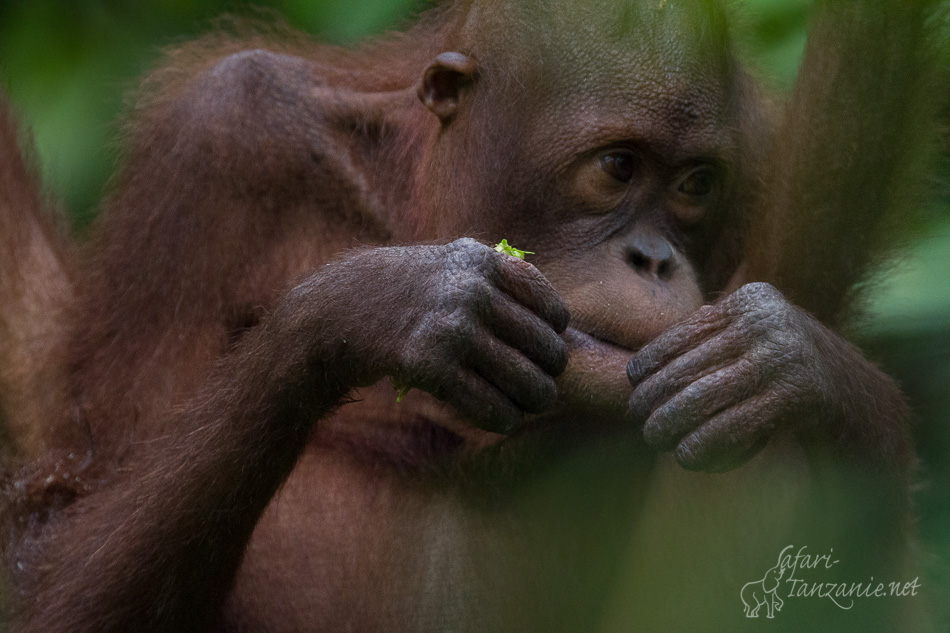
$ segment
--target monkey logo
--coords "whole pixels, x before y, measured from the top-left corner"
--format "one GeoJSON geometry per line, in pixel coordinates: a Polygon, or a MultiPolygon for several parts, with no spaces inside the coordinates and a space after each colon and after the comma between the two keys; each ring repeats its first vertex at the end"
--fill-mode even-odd
{"type": "Polygon", "coordinates": [[[749,618],[759,618],[759,611],[763,605],[766,609],[766,617],[772,620],[776,611],[780,611],[784,604],[782,600],[778,597],[777,593],[784,570],[779,563],[766,572],[762,579],[745,584],[740,592],[740,597],[743,603],[745,616],[749,618]]]}

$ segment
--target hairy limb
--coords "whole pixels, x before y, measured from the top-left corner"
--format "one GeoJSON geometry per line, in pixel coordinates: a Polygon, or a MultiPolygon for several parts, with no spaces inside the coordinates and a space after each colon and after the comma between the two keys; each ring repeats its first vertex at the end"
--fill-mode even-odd
{"type": "MultiPolygon", "coordinates": [[[[557,396],[552,378],[566,363],[564,344],[557,335],[569,318],[559,297],[534,267],[470,240],[442,246],[365,250],[323,265],[347,240],[386,241],[385,198],[373,190],[354,144],[376,158],[391,140],[377,124],[383,98],[327,89],[307,60],[254,50],[219,61],[143,107],[118,191],[98,224],[74,309],[79,317],[67,354],[71,369],[70,400],[51,435],[66,453],[85,450],[77,433],[93,441],[88,477],[100,477],[104,483],[63,510],[22,517],[36,527],[14,549],[18,586],[30,600],[18,606],[21,631],[204,630],[214,618],[259,515],[295,463],[314,421],[334,408],[352,386],[369,384],[387,374],[446,399],[477,424],[499,431],[518,427],[525,411],[540,411],[557,396]],[[288,281],[315,270],[283,298],[288,281]],[[374,135],[376,145],[360,146],[363,132],[374,135]],[[255,319],[243,318],[246,307],[255,308],[255,319]],[[235,320],[244,332],[231,340],[235,320]]],[[[393,112],[413,92],[393,93],[393,112]]]]}
{"type": "MultiPolygon", "coordinates": [[[[29,602],[21,605],[15,620],[22,631],[113,631],[206,630],[233,578],[245,544],[262,510],[290,471],[305,441],[311,419],[326,413],[346,391],[342,385],[308,379],[307,366],[311,361],[300,345],[281,325],[282,317],[277,316],[247,338],[242,351],[223,362],[198,399],[177,419],[177,433],[157,439],[140,449],[108,487],[76,503],[44,529],[37,541],[20,543],[14,566],[22,571],[17,584],[31,595],[29,602]]],[[[323,363],[333,356],[323,350],[323,363]]]]}
{"type": "Polygon", "coordinates": [[[934,70],[941,57],[934,52],[926,20],[938,4],[937,0],[842,2],[823,0],[818,5],[798,81],[772,149],[764,191],[763,212],[753,226],[747,272],[743,281],[770,281],[792,301],[828,325],[837,326],[848,316],[857,283],[862,282],[899,230],[896,222],[904,223],[918,201],[913,194],[921,189],[922,163],[931,144],[935,108],[948,94],[947,78],[934,70]]]}
{"type": "Polygon", "coordinates": [[[448,245],[367,250],[328,264],[290,292],[218,367],[195,401],[176,419],[174,433],[141,446],[109,486],[72,505],[66,515],[56,518],[34,542],[19,548],[19,566],[31,598],[18,615],[24,631],[128,631],[205,630],[235,575],[244,546],[266,504],[293,467],[314,421],[332,409],[353,385],[370,384],[389,373],[450,402],[477,425],[507,431],[521,424],[524,411],[542,411],[557,398],[552,376],[562,371],[567,361],[566,347],[556,333],[566,327],[568,314],[560,298],[533,266],[468,239],[448,245]]]}
{"type": "Polygon", "coordinates": [[[749,283],[717,304],[706,306],[644,347],[629,362],[627,372],[634,389],[630,399],[630,416],[644,423],[645,441],[658,450],[673,451],[682,467],[701,470],[729,470],[751,457],[773,434],[794,432],[809,445],[817,442],[854,461],[895,468],[903,474],[909,466],[911,454],[907,409],[895,384],[862,356],[851,344],[790,303],[773,286],[749,283]]]}
{"type": "MultiPolygon", "coordinates": [[[[194,393],[215,360],[275,305],[292,284],[352,243],[378,244],[390,239],[382,213],[388,200],[372,191],[364,161],[354,147],[380,150],[353,127],[360,123],[379,131],[377,96],[368,105],[348,91],[333,92],[323,82],[317,66],[302,58],[257,49],[155,73],[153,92],[133,111],[134,135],[130,136],[125,166],[116,179],[116,192],[97,221],[70,312],[74,317],[64,355],[69,370],[63,413],[54,417],[46,440],[62,454],[90,454],[92,470],[109,473],[128,451],[129,438],[144,440],[174,431],[168,410],[182,406],[194,393]]],[[[402,96],[394,93],[389,113],[398,118],[402,96]]]]}

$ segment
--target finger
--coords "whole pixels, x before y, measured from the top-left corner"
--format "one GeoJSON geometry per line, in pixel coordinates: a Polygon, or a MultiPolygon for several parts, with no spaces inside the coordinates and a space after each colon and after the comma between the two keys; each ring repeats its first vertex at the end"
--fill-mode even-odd
{"type": "Polygon", "coordinates": [[[542,319],[504,294],[496,293],[492,298],[489,311],[486,317],[487,324],[498,337],[523,354],[550,376],[558,376],[564,371],[570,357],[567,346],[563,339],[542,319]]]}
{"type": "Polygon", "coordinates": [[[742,348],[726,333],[722,333],[679,356],[673,359],[640,382],[634,383],[635,388],[630,398],[628,411],[629,419],[639,422],[647,419],[654,411],[693,383],[734,363],[742,348]]]}
{"type": "Polygon", "coordinates": [[[677,357],[700,345],[706,340],[722,332],[728,326],[728,321],[717,306],[704,306],[692,316],[682,323],[673,326],[638,351],[629,361],[627,367],[627,378],[634,387],[645,378],[656,372],[677,357]]]}
{"type": "Polygon", "coordinates": [[[494,281],[497,287],[517,302],[523,305],[536,314],[553,328],[556,333],[564,332],[569,322],[570,315],[566,304],[548,280],[532,265],[518,258],[506,255],[499,255],[500,263],[496,269],[494,281]]]}
{"type": "Polygon", "coordinates": [[[675,449],[674,455],[680,465],[689,470],[701,470],[711,472],[724,472],[740,466],[764,448],[775,425],[772,415],[775,405],[772,398],[764,396],[742,402],[719,413],[682,440],[675,449]]]}
{"type": "Polygon", "coordinates": [[[524,423],[524,415],[518,407],[494,385],[472,371],[457,368],[448,378],[443,380],[439,386],[432,389],[425,389],[441,400],[450,404],[467,420],[477,427],[490,432],[509,434],[521,428],[524,423]]]}
{"type": "Polygon", "coordinates": [[[474,348],[471,361],[473,369],[486,380],[491,383],[523,410],[532,413],[539,413],[553,406],[557,397],[557,390],[553,379],[521,353],[496,339],[484,330],[477,333],[474,340],[474,348]]]}
{"type": "Polygon", "coordinates": [[[644,425],[643,434],[645,441],[656,450],[665,451],[671,450],[681,442],[682,438],[704,424],[714,415],[745,400],[758,388],[757,369],[755,363],[747,359],[742,359],[734,364],[709,374],[687,386],[664,404],[655,410],[644,425]]]}

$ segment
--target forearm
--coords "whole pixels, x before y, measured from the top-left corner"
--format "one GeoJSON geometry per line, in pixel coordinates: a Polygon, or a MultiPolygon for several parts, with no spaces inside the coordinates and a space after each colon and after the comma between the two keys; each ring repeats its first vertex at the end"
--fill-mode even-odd
{"type": "Polygon", "coordinates": [[[828,359],[826,386],[829,406],[811,437],[827,443],[835,454],[864,467],[882,468],[906,478],[913,464],[913,442],[910,430],[910,410],[895,381],[866,359],[860,350],[844,339],[829,332],[817,339],[821,357],[828,359]]]}
{"type": "Polygon", "coordinates": [[[233,356],[221,363],[199,397],[179,415],[175,433],[141,447],[124,465],[122,473],[100,491],[76,502],[64,515],[53,520],[37,541],[20,547],[21,583],[31,601],[20,606],[17,620],[21,631],[130,631],[205,630],[213,618],[237,571],[244,547],[262,511],[291,470],[304,445],[312,422],[332,408],[346,391],[342,386],[307,377],[326,375],[312,365],[333,361],[331,354],[312,356],[294,341],[292,329],[273,332],[270,324],[262,324],[233,356]]]}
{"type": "Polygon", "coordinates": [[[841,324],[854,296],[854,286],[867,276],[869,266],[880,259],[882,247],[893,242],[888,233],[919,205],[912,193],[918,182],[911,170],[920,167],[929,150],[935,106],[943,98],[931,80],[940,56],[932,53],[926,21],[936,3],[932,0],[905,2],[840,2],[825,0],[818,5],[798,81],[774,147],[763,214],[754,228],[752,242],[761,246],[752,250],[747,279],[773,282],[792,302],[821,318],[824,323],[841,324]],[[828,160],[815,161],[815,156],[828,156],[828,160]],[[803,129],[813,130],[813,134],[801,135],[803,129]]]}

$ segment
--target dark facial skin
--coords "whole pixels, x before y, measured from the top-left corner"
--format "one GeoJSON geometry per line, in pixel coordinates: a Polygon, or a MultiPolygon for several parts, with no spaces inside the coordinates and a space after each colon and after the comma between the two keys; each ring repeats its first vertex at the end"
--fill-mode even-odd
{"type": "MultiPolygon", "coordinates": [[[[732,58],[721,12],[707,3],[494,3],[485,1],[435,10],[407,35],[358,52],[218,37],[184,48],[151,77],[135,111],[123,169],[80,263],[64,257],[43,220],[27,177],[13,179],[23,205],[0,205],[13,224],[36,236],[57,267],[11,241],[28,267],[67,286],[61,301],[10,290],[7,311],[53,315],[32,327],[49,373],[24,372],[19,389],[43,383],[51,395],[7,415],[44,424],[18,439],[26,466],[8,491],[13,542],[7,552],[17,593],[13,628],[18,631],[360,630],[365,631],[578,631],[632,609],[623,630],[698,630],[742,612],[669,610],[673,594],[686,593],[715,611],[738,597],[723,567],[745,582],[760,576],[789,537],[831,544],[844,557],[857,520],[880,557],[864,557],[856,576],[886,575],[900,559],[911,448],[901,393],[856,348],[767,283],[789,273],[771,258],[785,242],[763,239],[776,223],[803,253],[800,275],[814,275],[827,253],[808,251],[813,228],[762,213],[780,207],[764,188],[771,128],[747,76],[732,58]],[[490,247],[502,239],[536,254],[524,262],[490,247]],[[609,603],[621,576],[627,576],[622,606],[609,603]],[[389,381],[413,391],[399,404],[389,381]]],[[[825,6],[811,48],[845,64],[844,40],[857,46],[885,22],[896,52],[912,47],[920,10],[889,6],[886,17],[865,9],[855,21],[825,6]]],[[[849,95],[895,77],[876,72],[808,76],[792,110],[834,90],[849,95]]],[[[823,155],[853,138],[805,125],[786,135],[783,153],[823,155]]],[[[874,610],[844,626],[894,626],[893,613],[874,610]]],[[[832,187],[820,179],[784,177],[779,191],[832,187]]],[[[0,173],[25,174],[17,151],[0,153],[0,173]]],[[[838,632],[846,615],[832,612],[821,623],[838,632]]],[[[4,114],[3,149],[13,148],[13,126],[4,114]]],[[[912,67],[903,56],[885,67],[900,75],[912,67]]]]}

